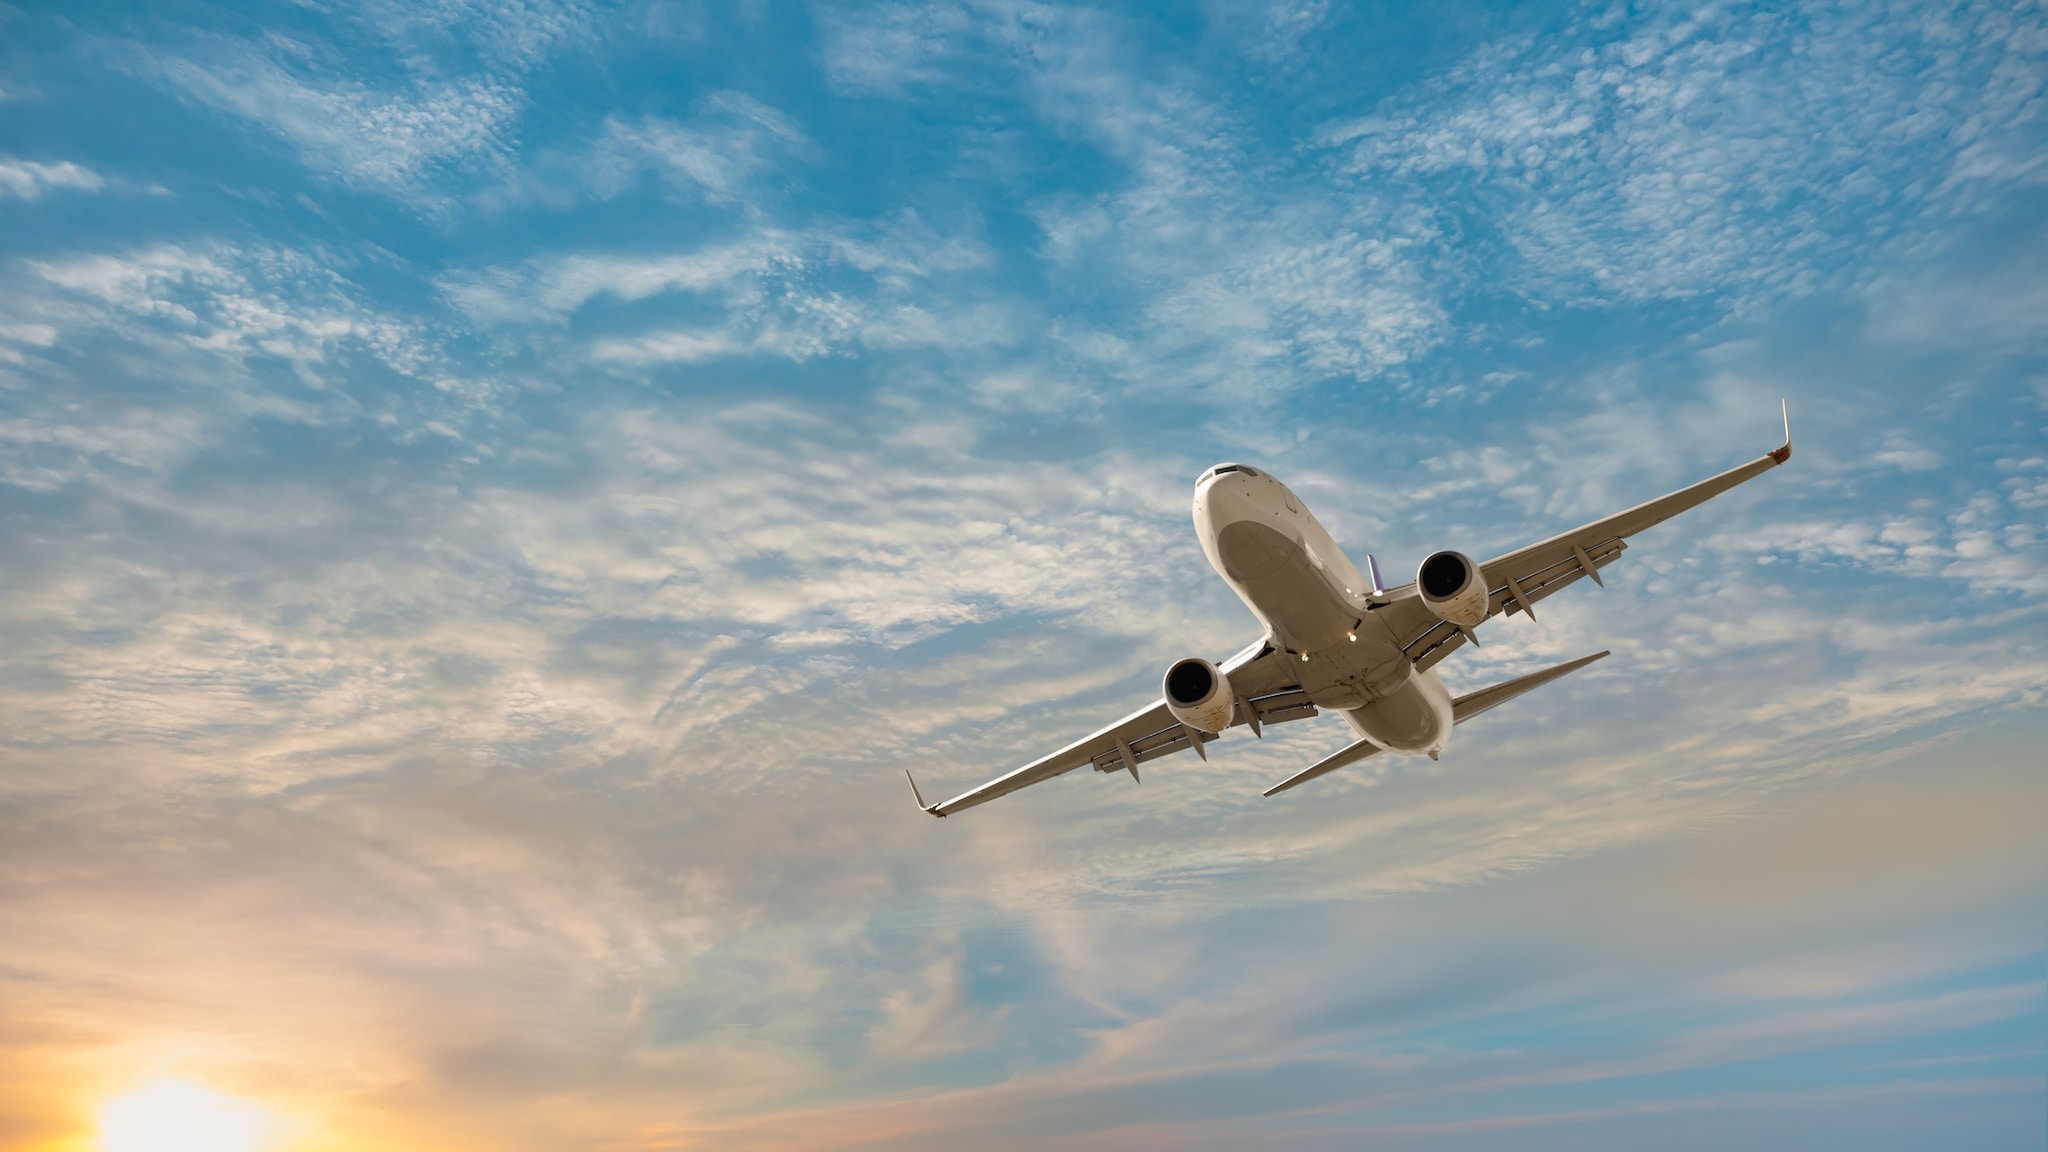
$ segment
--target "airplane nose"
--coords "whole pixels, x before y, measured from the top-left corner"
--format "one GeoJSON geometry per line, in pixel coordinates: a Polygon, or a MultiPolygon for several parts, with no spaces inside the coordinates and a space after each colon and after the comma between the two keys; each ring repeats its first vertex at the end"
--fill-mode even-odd
{"type": "Polygon", "coordinates": [[[1197,488],[1194,502],[1195,518],[1204,535],[1212,539],[1222,527],[1234,521],[1258,517],[1260,513],[1253,495],[1251,482],[1241,475],[1225,474],[1205,479],[1197,488]]]}
{"type": "Polygon", "coordinates": [[[1250,582],[1280,569],[1295,557],[1298,550],[1293,541],[1279,531],[1253,520],[1238,520],[1225,525],[1215,536],[1218,556],[1227,576],[1240,583],[1250,582]]]}

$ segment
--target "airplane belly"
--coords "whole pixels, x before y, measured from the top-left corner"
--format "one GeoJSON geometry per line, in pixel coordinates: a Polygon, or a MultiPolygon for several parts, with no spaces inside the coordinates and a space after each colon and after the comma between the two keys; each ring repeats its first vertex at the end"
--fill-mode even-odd
{"type": "Polygon", "coordinates": [[[1449,694],[1433,668],[1414,675],[1397,688],[1362,706],[1343,711],[1344,718],[1359,735],[1390,751],[1410,753],[1439,753],[1448,741],[1453,719],[1449,694]]]}
{"type": "Polygon", "coordinates": [[[1343,641],[1357,620],[1350,608],[1311,563],[1301,545],[1280,532],[1257,521],[1243,520],[1225,525],[1215,536],[1216,557],[1223,574],[1284,646],[1294,651],[1315,651],[1343,641]]]}

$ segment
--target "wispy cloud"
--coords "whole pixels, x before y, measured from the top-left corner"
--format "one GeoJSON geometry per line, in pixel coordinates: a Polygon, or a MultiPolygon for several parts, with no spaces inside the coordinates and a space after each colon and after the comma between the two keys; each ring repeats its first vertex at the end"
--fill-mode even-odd
{"type": "Polygon", "coordinates": [[[901,95],[909,86],[938,80],[944,75],[940,66],[957,55],[989,13],[984,9],[915,4],[884,4],[863,12],[832,12],[825,15],[825,71],[828,78],[843,89],[858,93],[868,91],[901,95]]]}
{"type": "Polygon", "coordinates": [[[89,192],[100,191],[105,185],[105,180],[95,171],[70,161],[47,163],[0,157],[0,196],[10,196],[25,200],[33,200],[52,190],[72,189],[89,192]]]}
{"type": "Polygon", "coordinates": [[[444,198],[428,188],[438,176],[500,168],[508,162],[528,100],[524,80],[552,53],[579,42],[591,18],[579,5],[542,2],[500,12],[465,4],[372,7],[336,16],[342,34],[337,39],[279,31],[260,38],[198,37],[172,47],[132,44],[116,54],[126,68],[189,99],[255,124],[290,143],[309,167],[358,187],[430,204],[444,198]],[[396,63],[397,76],[368,83],[352,64],[368,55],[396,63]]]}
{"type": "Polygon", "coordinates": [[[502,160],[525,101],[517,88],[486,77],[424,83],[417,91],[400,94],[376,91],[346,78],[328,82],[300,78],[265,56],[238,50],[227,60],[203,65],[189,60],[168,60],[157,65],[167,82],[183,94],[258,123],[294,144],[310,166],[374,189],[408,193],[448,165],[502,160]]]}
{"type": "Polygon", "coordinates": [[[1628,16],[1585,8],[1566,27],[1489,47],[1412,95],[1391,100],[1369,117],[1328,124],[1323,139],[1342,148],[1360,180],[1414,177],[1425,195],[1450,195],[1490,216],[1519,258],[1506,270],[1545,295],[1623,299],[1809,293],[1871,245],[1911,244],[1926,234],[1928,215],[1967,210],[1994,186],[2030,181],[2040,169],[2022,142],[2039,136],[2041,76],[2037,38],[2018,32],[2030,18],[1999,5],[1961,4],[1937,11],[1854,5],[1838,9],[1650,10],[1628,16]]]}
{"type": "Polygon", "coordinates": [[[436,367],[418,326],[379,313],[355,299],[353,286],[324,263],[292,248],[211,244],[201,247],[162,245],[120,254],[95,254],[28,262],[28,269],[63,295],[40,302],[51,319],[64,322],[53,326],[53,341],[68,327],[139,336],[162,335],[194,351],[277,357],[312,378],[338,348],[363,348],[391,368],[423,378],[436,367]]]}
{"type": "Polygon", "coordinates": [[[978,271],[990,258],[978,237],[940,235],[913,218],[855,230],[822,229],[799,232],[763,226],[732,242],[671,255],[568,255],[516,266],[449,273],[440,284],[450,301],[477,321],[496,327],[519,321],[561,324],[597,301],[634,302],[660,297],[711,305],[713,318],[685,328],[668,323],[601,336],[591,342],[591,355],[600,362],[629,365],[696,362],[735,355],[775,355],[798,361],[867,349],[990,345],[1013,341],[1015,322],[1001,298],[973,300],[979,288],[959,292],[960,274],[978,271]]]}
{"type": "Polygon", "coordinates": [[[1979,596],[2008,592],[2034,596],[2048,593],[2048,543],[2029,518],[2044,469],[2038,459],[2007,464],[2016,473],[1997,491],[1980,491],[1942,520],[1921,516],[1901,516],[1878,522],[1864,521],[1776,524],[1722,544],[1756,554],[1767,563],[1779,557],[1791,557],[1810,564],[1834,560],[1921,577],[1938,576],[1961,582],[1979,596]]]}
{"type": "Polygon", "coordinates": [[[378,2],[349,10],[193,11],[181,25],[28,22],[40,70],[10,150],[90,159],[103,191],[142,171],[179,191],[113,207],[27,171],[37,228],[0,235],[0,1083],[0,1141],[83,1142],[96,1103],[156,1069],[205,1080],[303,1119],[309,1141],[547,1149],[662,1143],[749,1147],[1460,1146],[1475,1139],[1636,1146],[1746,1118],[1725,1144],[1798,1147],[1872,1116],[1958,1144],[2019,1144],[2038,1130],[2043,778],[2035,768],[2046,682],[2040,297],[2038,12],[1848,7],[1440,15],[1304,4],[1163,15],[1029,3],[789,11],[378,2]],[[1460,690],[1610,647],[1613,659],[1461,729],[1443,762],[1384,757],[1272,801],[1258,790],[1350,738],[1327,716],[1130,777],[1081,771],[943,823],[912,809],[902,768],[931,795],[1014,767],[1151,698],[1173,658],[1233,652],[1258,626],[1204,562],[1188,520],[1188,481],[1217,458],[1271,466],[1358,553],[1399,574],[1436,547],[1499,552],[1692,481],[1774,445],[1784,395],[1800,442],[1791,465],[1633,540],[1623,561],[1441,666],[1460,690]]]}
{"type": "Polygon", "coordinates": [[[706,99],[698,114],[687,124],[653,116],[633,123],[610,119],[588,162],[586,179],[600,196],[615,195],[630,185],[641,171],[652,169],[666,182],[684,185],[717,202],[731,201],[754,174],[769,163],[774,152],[800,157],[815,157],[818,148],[789,117],[740,92],[719,92],[706,99]]]}

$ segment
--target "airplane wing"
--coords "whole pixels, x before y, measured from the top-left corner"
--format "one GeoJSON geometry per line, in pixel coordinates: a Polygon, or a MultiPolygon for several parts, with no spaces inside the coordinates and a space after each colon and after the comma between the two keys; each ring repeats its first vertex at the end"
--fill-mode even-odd
{"type": "MultiPolygon", "coordinates": [[[[1139,778],[1138,765],[1192,747],[1206,760],[1202,744],[1217,737],[1186,726],[1174,718],[1162,699],[1054,753],[944,802],[927,805],[911,781],[920,808],[940,818],[1086,765],[1100,772],[1128,771],[1135,781],[1139,778]]],[[[1256,733],[1266,725],[1314,716],[1318,711],[1298,685],[1290,664],[1262,642],[1254,643],[1220,665],[1238,699],[1231,726],[1250,725],[1256,733]]]]}
{"type": "MultiPolygon", "coordinates": [[[[1743,483],[1791,458],[1792,446],[1787,413],[1785,444],[1761,457],[1663,497],[1487,561],[1481,565],[1490,593],[1488,617],[1520,611],[1534,618],[1533,603],[1587,575],[1600,584],[1598,570],[1618,558],[1627,547],[1626,539],[1743,483]]],[[[1426,607],[1412,583],[1388,592],[1388,600],[1376,607],[1419,670],[1432,666],[1473,637],[1468,631],[1439,618],[1426,607]]]]}

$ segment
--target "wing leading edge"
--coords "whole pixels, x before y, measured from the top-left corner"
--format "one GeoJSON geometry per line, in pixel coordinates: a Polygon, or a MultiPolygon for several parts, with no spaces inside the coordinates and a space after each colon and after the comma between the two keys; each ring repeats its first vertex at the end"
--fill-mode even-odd
{"type": "MultiPolygon", "coordinates": [[[[1217,738],[1176,721],[1163,698],[1047,756],[943,802],[926,805],[911,782],[920,808],[938,818],[969,808],[1086,765],[1102,772],[1127,771],[1138,781],[1140,764],[1193,747],[1206,760],[1202,745],[1217,738]]],[[[1257,732],[1267,724],[1281,723],[1319,714],[1282,659],[1261,642],[1249,646],[1220,665],[1238,699],[1230,726],[1249,725],[1257,732]]]]}
{"type": "MultiPolygon", "coordinates": [[[[1600,584],[1599,570],[1621,556],[1629,537],[1703,503],[1783,463],[1792,456],[1789,411],[1785,411],[1786,442],[1757,459],[1667,495],[1490,560],[1480,566],[1490,589],[1488,618],[1521,611],[1534,619],[1533,603],[1586,576],[1600,584]]],[[[1418,670],[1429,668],[1473,638],[1471,632],[1433,615],[1410,584],[1388,592],[1389,600],[1375,611],[1388,613],[1387,622],[1418,670]]]]}

